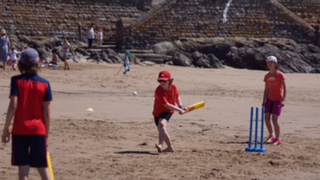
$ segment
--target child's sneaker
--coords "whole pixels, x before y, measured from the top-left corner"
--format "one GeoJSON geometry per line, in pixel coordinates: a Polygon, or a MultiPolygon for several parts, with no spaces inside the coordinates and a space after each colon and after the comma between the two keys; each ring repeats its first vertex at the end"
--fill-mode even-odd
{"type": "Polygon", "coordinates": [[[276,137],[274,136],[269,136],[269,137],[265,143],[270,144],[271,144],[275,142],[276,142],[276,137]]]}
{"type": "Polygon", "coordinates": [[[272,144],[277,146],[280,145],[282,143],[280,139],[278,140],[277,140],[272,144]]]}

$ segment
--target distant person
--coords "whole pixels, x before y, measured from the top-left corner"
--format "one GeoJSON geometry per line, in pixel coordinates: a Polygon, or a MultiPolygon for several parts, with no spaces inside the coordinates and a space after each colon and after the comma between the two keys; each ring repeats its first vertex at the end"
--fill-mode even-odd
{"type": "Polygon", "coordinates": [[[39,174],[42,180],[49,180],[50,178],[49,172],[47,166],[47,149],[50,125],[50,103],[52,100],[52,94],[49,81],[42,78],[38,75],[39,54],[35,49],[27,48],[22,52],[20,61],[18,63],[18,68],[21,73],[22,74],[11,77],[10,96],[10,100],[6,116],[6,119],[2,136],[2,143],[8,143],[12,137],[12,166],[18,166],[19,178],[17,179],[28,179],[30,167],[37,168],[39,174]],[[13,120],[12,131],[8,130],[13,120]]]}
{"type": "Polygon", "coordinates": [[[38,51],[39,57],[39,61],[38,66],[42,68],[45,68],[47,64],[48,63],[47,58],[44,52],[40,51],[38,51]]]}
{"type": "Polygon", "coordinates": [[[51,67],[55,68],[58,67],[58,57],[59,59],[57,52],[58,54],[57,50],[58,51],[57,49],[53,49],[52,52],[52,59],[49,63],[48,66],[51,67]]]}
{"type": "Polygon", "coordinates": [[[3,29],[1,30],[0,43],[0,62],[2,62],[2,67],[4,71],[6,68],[6,62],[8,59],[8,52],[10,45],[10,41],[6,33],[5,29],[3,29]]]}
{"type": "Polygon", "coordinates": [[[124,56],[123,62],[124,70],[123,74],[126,75],[126,73],[130,71],[130,60],[131,52],[130,51],[126,51],[125,58],[124,56]]]}
{"type": "Polygon", "coordinates": [[[18,52],[16,47],[14,46],[16,45],[12,45],[9,52],[10,59],[8,61],[10,62],[6,64],[11,65],[13,70],[16,70],[16,66],[18,61],[18,57],[20,52],[18,52]]]}
{"type": "Polygon", "coordinates": [[[62,48],[63,54],[64,66],[64,70],[70,70],[69,64],[68,61],[68,56],[70,52],[71,46],[66,37],[65,36],[63,41],[62,48]]]}
{"type": "Polygon", "coordinates": [[[101,47],[103,42],[103,29],[100,29],[98,33],[98,46],[101,47]]]}
{"type": "Polygon", "coordinates": [[[182,106],[182,102],[180,96],[179,91],[177,87],[173,82],[173,78],[171,76],[170,72],[166,71],[161,71],[158,76],[158,80],[159,84],[155,91],[155,96],[153,112],[154,120],[158,131],[159,143],[154,145],[159,153],[164,152],[175,152],[168,132],[166,126],[175,110],[180,114],[184,114],[186,109],[182,106]],[[163,145],[164,141],[168,147],[163,150],[163,145]]]}
{"type": "Polygon", "coordinates": [[[278,70],[278,65],[276,56],[269,56],[266,61],[269,71],[264,78],[265,86],[264,90],[262,106],[265,107],[265,121],[269,134],[269,136],[266,143],[270,143],[276,145],[280,145],[282,142],[280,138],[280,126],[278,122],[278,119],[281,114],[282,108],[285,104],[286,90],[285,76],[282,72],[278,70]],[[272,124],[270,123],[272,119],[272,124]],[[274,132],[273,130],[274,127],[274,132]]]}
{"type": "Polygon", "coordinates": [[[27,46],[21,48],[21,53],[26,49],[29,47],[27,46]]]}
{"type": "Polygon", "coordinates": [[[88,35],[87,33],[88,39],[88,48],[92,48],[93,42],[95,38],[94,24],[93,23],[89,26],[88,33],[87,31],[88,35]]]}

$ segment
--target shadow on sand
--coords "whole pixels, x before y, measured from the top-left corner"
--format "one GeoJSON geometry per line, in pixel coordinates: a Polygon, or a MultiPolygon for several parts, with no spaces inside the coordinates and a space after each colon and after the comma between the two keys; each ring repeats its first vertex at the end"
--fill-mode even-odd
{"type": "Polygon", "coordinates": [[[240,141],[239,142],[235,141],[223,142],[221,140],[220,144],[246,144],[250,143],[247,141],[246,142],[240,141]]]}
{"type": "Polygon", "coordinates": [[[122,155],[131,154],[137,154],[140,155],[138,154],[151,155],[159,155],[159,153],[146,151],[120,151],[115,153],[120,154],[124,154],[122,155]]]}

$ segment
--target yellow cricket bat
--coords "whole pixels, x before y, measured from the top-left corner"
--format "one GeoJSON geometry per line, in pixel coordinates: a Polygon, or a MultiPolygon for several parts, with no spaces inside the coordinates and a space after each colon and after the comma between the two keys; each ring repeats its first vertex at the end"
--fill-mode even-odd
{"type": "Polygon", "coordinates": [[[50,153],[47,151],[47,157],[48,167],[51,179],[51,180],[55,180],[54,175],[54,174],[52,166],[50,153]]]}
{"type": "Polygon", "coordinates": [[[191,105],[187,107],[187,112],[190,112],[197,109],[201,108],[205,106],[205,101],[202,101],[191,105]]]}

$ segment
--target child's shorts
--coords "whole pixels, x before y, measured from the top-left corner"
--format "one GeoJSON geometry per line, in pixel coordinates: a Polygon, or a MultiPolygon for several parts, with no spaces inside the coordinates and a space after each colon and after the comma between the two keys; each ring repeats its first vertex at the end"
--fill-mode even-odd
{"type": "Polygon", "coordinates": [[[10,59],[6,61],[6,64],[10,66],[13,64],[13,61],[10,59]]]}
{"type": "Polygon", "coordinates": [[[46,146],[46,140],[45,136],[29,135],[12,135],[12,165],[15,166],[21,166],[28,165],[31,167],[39,168],[43,168],[47,167],[46,146]]]}
{"type": "Polygon", "coordinates": [[[154,120],[157,127],[159,123],[159,120],[166,119],[169,123],[170,118],[172,117],[172,113],[164,113],[160,114],[158,117],[154,117],[154,120]]]}
{"type": "Polygon", "coordinates": [[[126,72],[130,71],[130,65],[125,65],[124,68],[126,72]]]}
{"type": "Polygon", "coordinates": [[[63,53],[63,55],[68,56],[70,54],[69,50],[64,50],[63,53]]]}
{"type": "Polygon", "coordinates": [[[265,113],[268,113],[279,116],[281,115],[282,107],[281,102],[279,101],[273,101],[269,99],[268,98],[265,104],[265,113]]]}

